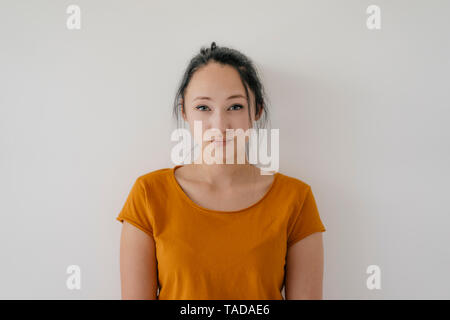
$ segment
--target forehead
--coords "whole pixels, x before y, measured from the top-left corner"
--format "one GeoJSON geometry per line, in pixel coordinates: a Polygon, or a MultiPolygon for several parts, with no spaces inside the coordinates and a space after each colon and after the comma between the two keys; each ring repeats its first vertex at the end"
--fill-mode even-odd
{"type": "MultiPolygon", "coordinates": [[[[198,96],[208,96],[215,100],[227,99],[231,94],[241,94],[245,96],[245,90],[239,75],[237,71],[232,67],[228,65],[222,65],[212,62],[196,71],[193,75],[185,92],[186,100],[190,101],[198,96]]],[[[250,90],[249,93],[251,95],[250,90]]]]}

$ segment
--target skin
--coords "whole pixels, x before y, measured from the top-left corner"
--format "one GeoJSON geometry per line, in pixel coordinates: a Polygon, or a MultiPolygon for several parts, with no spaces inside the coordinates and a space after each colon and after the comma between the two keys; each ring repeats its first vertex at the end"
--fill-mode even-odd
{"type": "Polygon", "coordinates": [[[122,300],[155,300],[157,291],[157,264],[155,246],[153,238],[144,232],[126,221],[123,221],[120,246],[120,267],[122,295],[122,300]]]}
{"type": "MultiPolygon", "coordinates": [[[[226,138],[226,129],[248,129],[251,125],[248,118],[248,108],[250,108],[252,121],[260,119],[261,114],[255,115],[254,94],[249,90],[251,104],[249,107],[245,96],[245,90],[236,71],[231,67],[212,62],[195,72],[186,90],[184,103],[185,111],[181,114],[188,123],[193,135],[194,120],[202,120],[202,132],[211,128],[216,128],[224,135],[218,139],[226,138]],[[244,96],[231,99],[227,97],[237,94],[244,96]],[[195,99],[200,96],[211,99],[195,99]]],[[[274,175],[261,175],[260,170],[245,159],[245,164],[237,164],[237,138],[235,138],[234,164],[191,164],[182,166],[175,171],[175,177],[185,193],[196,203],[205,208],[222,211],[233,211],[248,207],[259,200],[269,189],[274,179],[274,175]]],[[[122,293],[122,299],[156,299],[157,284],[157,264],[154,239],[139,229],[124,221],[121,238],[120,261],[122,293]]],[[[322,299],[323,257],[323,246],[322,233],[318,232],[311,235],[292,245],[287,251],[285,281],[285,300],[314,299],[322,299]]],[[[212,148],[214,156],[216,148],[223,148],[223,163],[226,159],[225,146],[219,145],[212,148]]],[[[202,144],[202,151],[208,146],[207,142],[202,144]]]]}

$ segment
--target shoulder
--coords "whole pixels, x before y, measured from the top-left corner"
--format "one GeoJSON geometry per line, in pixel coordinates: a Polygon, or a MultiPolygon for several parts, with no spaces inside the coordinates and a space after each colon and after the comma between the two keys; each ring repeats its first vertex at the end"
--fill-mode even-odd
{"type": "Polygon", "coordinates": [[[171,176],[172,170],[172,168],[160,168],[162,169],[158,169],[142,174],[136,178],[136,182],[140,184],[146,188],[144,189],[148,189],[152,187],[152,186],[156,186],[167,185],[171,176]]]}
{"type": "Polygon", "coordinates": [[[290,196],[294,197],[299,200],[303,200],[311,189],[310,184],[299,178],[278,172],[279,186],[283,191],[283,193],[286,197],[290,196]]]}
{"type": "Polygon", "coordinates": [[[308,183],[303,180],[302,179],[279,172],[278,173],[279,177],[282,182],[283,180],[283,184],[293,187],[303,189],[309,188],[310,186],[308,183]]]}

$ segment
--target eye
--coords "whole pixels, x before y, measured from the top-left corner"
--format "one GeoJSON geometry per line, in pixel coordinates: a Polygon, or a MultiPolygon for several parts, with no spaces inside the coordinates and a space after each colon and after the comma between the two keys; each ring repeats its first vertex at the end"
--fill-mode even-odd
{"type": "Polygon", "coordinates": [[[207,111],[203,109],[199,109],[203,107],[205,108],[208,108],[209,110],[209,107],[202,105],[198,106],[195,108],[201,111],[207,111]]]}
{"type": "Polygon", "coordinates": [[[239,107],[239,109],[235,109],[235,110],[239,110],[245,108],[241,105],[239,104],[235,104],[237,105],[233,105],[233,106],[229,108],[238,107],[239,107]]]}

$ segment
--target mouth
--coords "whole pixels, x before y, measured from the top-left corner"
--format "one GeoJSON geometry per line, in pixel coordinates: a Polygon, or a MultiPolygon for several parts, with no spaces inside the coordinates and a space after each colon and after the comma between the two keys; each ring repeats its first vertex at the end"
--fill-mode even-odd
{"type": "Polygon", "coordinates": [[[211,143],[217,144],[222,145],[220,144],[225,144],[233,140],[231,139],[227,139],[229,140],[210,140],[211,143]]]}

